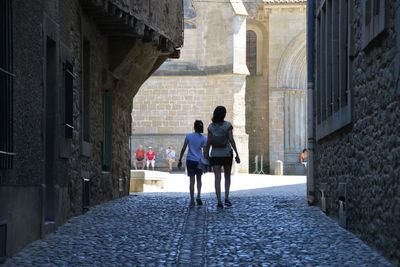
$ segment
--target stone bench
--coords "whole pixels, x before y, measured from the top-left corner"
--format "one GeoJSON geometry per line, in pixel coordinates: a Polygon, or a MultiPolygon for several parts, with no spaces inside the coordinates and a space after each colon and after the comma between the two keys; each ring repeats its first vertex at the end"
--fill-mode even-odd
{"type": "Polygon", "coordinates": [[[161,189],[164,188],[164,182],[165,178],[163,173],[155,171],[132,170],[131,170],[130,187],[130,192],[144,192],[145,185],[150,186],[156,187],[161,189]]]}

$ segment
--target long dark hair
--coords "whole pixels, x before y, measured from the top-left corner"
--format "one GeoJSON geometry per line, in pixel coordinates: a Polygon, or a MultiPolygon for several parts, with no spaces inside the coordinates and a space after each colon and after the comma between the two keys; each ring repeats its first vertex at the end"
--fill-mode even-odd
{"type": "Polygon", "coordinates": [[[199,133],[203,133],[204,132],[204,128],[203,123],[201,120],[196,120],[194,123],[194,128],[195,132],[199,133]]]}
{"type": "Polygon", "coordinates": [[[215,123],[219,123],[224,121],[226,114],[226,108],[223,106],[217,106],[214,111],[213,113],[212,122],[215,123]]]}

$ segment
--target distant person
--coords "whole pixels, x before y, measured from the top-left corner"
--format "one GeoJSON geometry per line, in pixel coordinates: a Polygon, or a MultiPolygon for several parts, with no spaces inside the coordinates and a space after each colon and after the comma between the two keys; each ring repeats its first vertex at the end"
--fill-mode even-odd
{"type": "Polygon", "coordinates": [[[300,162],[304,167],[304,169],[307,169],[308,157],[308,151],[307,149],[303,149],[303,150],[300,154],[299,159],[300,157],[300,162]]]}
{"type": "Polygon", "coordinates": [[[231,180],[231,173],[233,157],[232,147],[236,155],[235,159],[238,164],[240,160],[235,141],[233,137],[233,127],[231,123],[224,120],[226,115],[226,108],[222,106],[217,106],[213,113],[212,122],[208,128],[208,140],[207,145],[204,151],[204,157],[209,160],[210,164],[213,169],[215,177],[215,189],[217,200],[217,208],[223,208],[221,197],[221,177],[222,167],[224,168],[225,184],[225,197],[224,202],[226,206],[230,207],[232,204],[229,197],[231,180]]]}
{"type": "Polygon", "coordinates": [[[203,156],[203,149],[207,143],[207,138],[202,134],[204,130],[203,122],[200,120],[196,120],[194,123],[194,132],[186,135],[185,139],[184,144],[181,151],[178,163],[178,168],[181,168],[182,164],[182,158],[185,152],[187,147],[189,147],[188,152],[186,159],[186,166],[188,175],[190,178],[190,208],[195,206],[194,194],[194,190],[195,178],[197,183],[197,197],[196,199],[197,205],[202,206],[201,194],[202,182],[201,178],[203,173],[203,169],[201,168],[205,162],[203,156]]]}
{"type": "Polygon", "coordinates": [[[151,146],[149,146],[148,148],[149,150],[145,153],[146,161],[146,166],[148,171],[150,166],[151,165],[153,172],[154,170],[156,157],[156,153],[153,151],[151,146]]]}
{"type": "Polygon", "coordinates": [[[145,152],[143,146],[144,145],[139,145],[139,146],[135,152],[134,161],[134,167],[136,170],[138,169],[137,166],[139,162],[142,166],[142,169],[146,168],[145,167],[145,152]]]}
{"type": "Polygon", "coordinates": [[[173,164],[174,163],[176,162],[176,153],[173,146],[168,146],[168,148],[166,150],[166,160],[168,164],[169,170],[169,172],[172,172],[173,164]]]}

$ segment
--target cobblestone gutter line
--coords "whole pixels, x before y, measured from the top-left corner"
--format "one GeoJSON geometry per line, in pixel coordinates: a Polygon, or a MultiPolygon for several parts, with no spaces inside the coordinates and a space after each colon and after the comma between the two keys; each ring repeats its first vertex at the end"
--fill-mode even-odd
{"type": "Polygon", "coordinates": [[[188,208],[184,224],[179,247],[176,260],[177,266],[204,266],[205,264],[206,249],[207,243],[206,231],[207,227],[207,211],[208,201],[204,201],[203,206],[201,207],[188,208]]]}

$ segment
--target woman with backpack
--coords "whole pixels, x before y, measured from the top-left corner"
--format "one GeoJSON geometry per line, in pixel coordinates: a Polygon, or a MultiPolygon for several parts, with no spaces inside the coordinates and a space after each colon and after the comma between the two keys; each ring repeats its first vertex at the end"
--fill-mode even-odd
{"type": "Polygon", "coordinates": [[[232,204],[229,198],[231,179],[231,173],[233,157],[232,147],[236,154],[235,161],[240,164],[240,160],[235,141],[233,137],[233,127],[231,123],[224,120],[226,115],[226,108],[223,106],[217,106],[213,113],[212,122],[208,128],[208,138],[207,145],[204,151],[204,157],[209,160],[210,165],[213,169],[215,177],[215,189],[218,205],[217,203],[217,208],[223,208],[223,204],[221,198],[221,177],[222,167],[224,168],[225,184],[225,197],[224,202],[226,206],[230,207],[232,204]]]}

